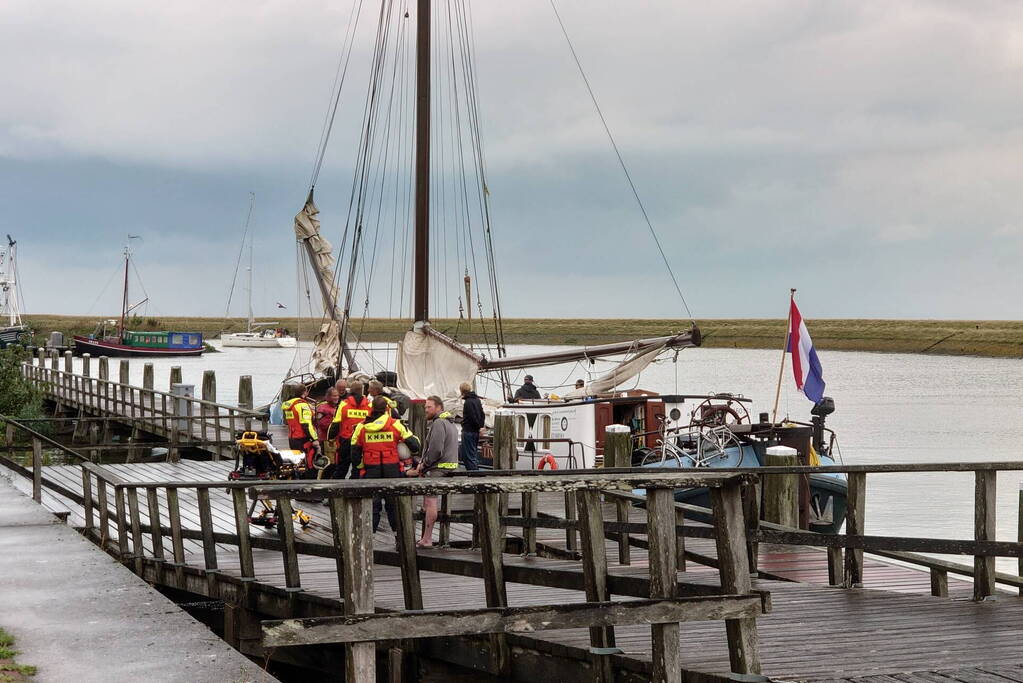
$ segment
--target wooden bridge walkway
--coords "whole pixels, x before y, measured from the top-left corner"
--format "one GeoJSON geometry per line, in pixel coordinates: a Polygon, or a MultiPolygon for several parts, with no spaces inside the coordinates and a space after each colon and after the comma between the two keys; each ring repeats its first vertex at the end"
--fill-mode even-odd
{"type": "MultiPolygon", "coordinates": [[[[927,573],[877,560],[866,560],[863,569],[864,588],[845,589],[829,586],[827,553],[810,547],[759,547],[760,576],[753,587],[770,593],[770,612],[757,617],[762,673],[776,680],[861,680],[872,683],[1023,682],[1023,600],[1005,593],[995,601],[976,602],[966,599],[971,583],[953,580],[951,597],[932,597],[927,573]]],[[[209,530],[213,539],[228,539],[236,533],[235,501],[228,489],[177,488],[181,524],[183,563],[140,561],[154,556],[154,537],[146,532],[151,506],[127,501],[132,525],[143,531],[137,537],[122,526],[123,540],[113,522],[109,528],[109,549],[141,543],[133,552],[140,572],[146,579],[229,601],[244,586],[251,605],[272,616],[324,616],[343,613],[329,509],[314,501],[300,505],[314,520],[307,530],[295,529],[295,540],[317,546],[322,556],[300,553],[296,557],[298,573],[289,578],[286,559],[279,550],[259,547],[261,541],[278,542],[277,530],[251,529],[255,580],[245,587],[237,544],[217,542],[211,569],[198,491],[209,491],[209,530]]],[[[470,523],[451,523],[450,539],[454,547],[419,550],[419,565],[448,571],[419,571],[425,609],[457,609],[468,604],[487,605],[485,582],[479,579],[484,553],[469,547],[473,533],[470,523]]],[[[585,601],[580,561],[506,553],[502,555],[509,606],[572,604],[585,601]]],[[[516,652],[514,672],[517,678],[560,675],[574,681],[592,663],[591,632],[585,627],[506,636],[516,652]]],[[[726,675],[731,668],[724,621],[699,621],[683,623],[679,643],[682,666],[687,672],[726,675]]],[[[188,461],[174,464],[103,465],[98,469],[122,481],[140,484],[177,481],[225,483],[229,463],[188,461]]],[[[390,531],[379,531],[375,538],[374,590],[377,611],[405,609],[404,584],[390,531]]],[[[69,512],[69,523],[81,528],[88,520],[80,501],[84,490],[81,466],[43,467],[43,502],[50,508],[69,512]]],[[[651,627],[643,625],[615,626],[614,667],[625,680],[641,680],[651,676],[651,627]]],[[[615,587],[649,576],[648,555],[642,547],[631,547],[627,565],[620,562],[618,542],[605,540],[609,586],[616,598],[615,587]]],[[[448,637],[420,640],[423,655],[486,671],[485,646],[467,648],[448,637]]],[[[688,585],[720,588],[718,570],[689,561],[677,578],[688,585]]],[[[563,529],[537,528],[536,543],[551,554],[567,553],[568,537],[563,529]]],[[[540,517],[563,518],[565,504],[562,494],[542,493],[537,499],[540,517]]],[[[685,539],[688,557],[717,559],[715,541],[698,537],[685,539]]],[[[250,654],[263,654],[258,635],[250,632],[235,636],[235,644],[250,654]]],[[[170,512],[166,489],[157,488],[154,502],[164,526],[170,512]]],[[[451,496],[452,513],[471,508],[471,497],[451,496]]],[[[647,523],[645,509],[628,507],[629,522],[647,523]]],[[[602,518],[615,520],[616,505],[603,503],[602,518]]],[[[519,514],[513,500],[509,515],[519,514]]]]}

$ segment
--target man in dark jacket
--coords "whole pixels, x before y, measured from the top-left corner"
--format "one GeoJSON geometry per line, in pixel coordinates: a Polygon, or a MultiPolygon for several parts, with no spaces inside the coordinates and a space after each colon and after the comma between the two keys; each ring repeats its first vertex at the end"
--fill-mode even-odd
{"type": "Polygon", "coordinates": [[[533,379],[532,375],[526,375],[524,378],[524,383],[516,392],[514,396],[515,400],[528,399],[542,399],[541,395],[538,389],[533,383],[533,379]]]}
{"type": "Polygon", "coordinates": [[[479,433],[485,424],[485,419],[481,401],[469,383],[462,383],[459,388],[464,401],[463,408],[461,443],[459,449],[459,459],[467,470],[479,470],[478,456],[479,442],[479,433]]]}

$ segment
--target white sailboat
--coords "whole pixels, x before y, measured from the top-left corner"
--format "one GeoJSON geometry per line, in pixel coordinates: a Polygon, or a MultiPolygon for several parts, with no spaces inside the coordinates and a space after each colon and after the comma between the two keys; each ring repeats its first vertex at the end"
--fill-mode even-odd
{"type": "Polygon", "coordinates": [[[6,318],[6,325],[0,327],[0,348],[17,343],[25,344],[29,342],[31,337],[31,330],[22,322],[20,297],[17,285],[16,241],[7,234],[8,244],[6,248],[0,255],[0,302],[0,319],[6,318]]]}
{"type": "MultiPolygon", "coordinates": [[[[248,233],[248,225],[254,199],[254,195],[250,195],[250,204],[248,216],[246,220],[245,231],[249,240],[249,261],[247,269],[247,291],[248,299],[246,332],[226,333],[221,335],[222,347],[263,348],[294,348],[297,344],[296,338],[279,328],[277,322],[269,322],[255,323],[252,306],[253,250],[252,235],[248,233]]],[[[243,235],[243,249],[245,237],[243,235]]]]}

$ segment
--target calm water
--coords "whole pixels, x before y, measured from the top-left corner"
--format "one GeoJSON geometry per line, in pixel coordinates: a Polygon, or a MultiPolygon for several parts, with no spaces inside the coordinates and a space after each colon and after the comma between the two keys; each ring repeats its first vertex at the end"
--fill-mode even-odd
{"type": "MultiPolygon", "coordinates": [[[[827,423],[837,432],[845,463],[1019,461],[1023,432],[1020,398],[1023,394],[1023,360],[847,352],[826,352],[821,357],[828,394],[836,400],[837,410],[827,423]]],[[[866,525],[868,533],[971,539],[973,531],[973,480],[970,474],[880,474],[868,476],[866,525]]],[[[670,360],[653,365],[644,372],[639,387],[662,393],[701,393],[730,391],[755,399],[752,414],[772,410],[780,351],[720,349],[692,349],[681,352],[676,364],[670,360]]],[[[219,400],[227,404],[236,401],[238,375],[252,374],[257,405],[273,398],[296,353],[294,349],[231,349],[199,358],[155,359],[157,388],[166,388],[170,366],[181,365],[184,381],[200,387],[203,369],[217,371],[219,400]]],[[[1015,540],[1021,472],[1000,473],[998,484],[998,540],[1015,540]]],[[[586,378],[588,366],[596,377],[610,366],[602,363],[593,366],[574,364],[532,371],[541,390],[559,392],[579,378],[586,378]]],[[[808,421],[810,403],[793,388],[790,368],[786,368],[779,413],[808,421]]],[[[141,384],[142,362],[132,362],[132,383],[141,384]]],[[[500,388],[484,381],[480,392],[499,398],[500,388]]],[[[509,353],[533,353],[549,347],[512,347],[509,353]]],[[[1004,558],[999,568],[1012,569],[1016,561],[1004,558]]]]}

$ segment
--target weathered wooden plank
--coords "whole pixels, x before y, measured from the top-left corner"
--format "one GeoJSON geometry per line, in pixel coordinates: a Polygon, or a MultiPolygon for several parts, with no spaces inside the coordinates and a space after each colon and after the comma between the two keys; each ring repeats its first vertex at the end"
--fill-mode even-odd
{"type": "Polygon", "coordinates": [[[408,496],[401,496],[393,499],[397,506],[398,528],[396,532],[396,538],[398,557],[400,568],[405,608],[409,610],[423,610],[423,601],[422,588],[417,559],[415,528],[412,509],[412,498],[408,496]]]}
{"type": "MultiPolygon", "coordinates": [[[[979,542],[994,541],[996,533],[996,471],[985,471],[975,473],[975,540],[979,542]]],[[[996,557],[989,555],[979,555],[974,556],[974,600],[981,600],[995,593],[995,585],[996,557]]]]}
{"type": "MultiPolygon", "coordinates": [[[[500,522],[501,494],[489,493],[481,493],[475,495],[475,507],[479,511],[480,527],[479,532],[484,584],[487,607],[508,607],[507,589],[505,582],[503,562],[504,540],[504,530],[500,522]]],[[[491,669],[496,675],[507,676],[510,672],[511,663],[509,646],[504,634],[490,635],[491,659],[491,669]]]]}
{"type": "Polygon", "coordinates": [[[254,578],[255,575],[249,529],[248,503],[245,491],[241,489],[233,489],[231,493],[238,541],[238,551],[241,575],[242,578],[254,578]]]}
{"type": "Polygon", "coordinates": [[[126,491],[130,521],[132,544],[132,550],[135,560],[136,573],[141,574],[144,552],[137,487],[128,487],[126,491]]]}
{"type": "MultiPolygon", "coordinates": [[[[371,498],[348,498],[337,503],[330,501],[338,513],[338,530],[337,537],[340,547],[340,561],[343,567],[342,592],[345,615],[371,614],[375,611],[373,575],[372,526],[371,498]]],[[[345,670],[346,681],[376,681],[375,645],[363,642],[346,645],[345,670]]]]}
{"type": "Polygon", "coordinates": [[[294,520],[293,518],[294,512],[289,498],[282,496],[276,499],[277,529],[282,545],[282,556],[285,578],[285,586],[290,590],[295,590],[301,587],[300,573],[295,545],[294,520]]]}
{"type": "Polygon", "coordinates": [[[499,633],[531,633],[536,631],[623,625],[639,625],[703,621],[755,616],[760,613],[760,601],[754,596],[733,596],[729,595],[651,600],[590,602],[553,605],[452,610],[428,610],[335,617],[267,621],[263,623],[264,647],[360,642],[396,639],[499,633]]]}
{"type": "MultiPolygon", "coordinates": [[[[647,494],[647,509],[650,531],[648,538],[649,547],[648,556],[650,576],[650,597],[654,599],[671,599],[676,597],[677,551],[676,547],[675,518],[673,491],[666,489],[648,489],[647,494]]],[[[660,683],[680,681],[682,671],[679,644],[680,628],[678,622],[651,625],[653,672],[652,679],[660,683]]]]}
{"type": "MultiPolygon", "coordinates": [[[[585,490],[577,493],[577,500],[581,547],[586,599],[591,603],[603,603],[608,601],[610,597],[607,585],[607,576],[608,572],[600,494],[594,490],[585,490]]],[[[602,649],[616,647],[613,626],[589,626],[591,648],[602,649]]],[[[594,665],[595,677],[599,680],[613,683],[614,675],[610,662],[606,656],[595,655],[594,665]]]]}
{"type": "MultiPolygon", "coordinates": [[[[745,524],[743,518],[741,491],[739,484],[711,490],[717,539],[716,545],[719,564],[719,572],[722,589],[727,593],[746,594],[751,590],[751,585],[745,537],[745,524]]],[[[729,646],[729,659],[733,672],[745,674],[760,673],[761,669],[758,632],[755,618],[726,619],[726,630],[729,646]]]]}
{"type": "Polygon", "coordinates": [[[40,439],[33,437],[32,440],[32,497],[38,504],[42,499],[42,443],[40,439]]]}
{"type": "Polygon", "coordinates": [[[805,531],[781,531],[762,529],[756,533],[757,541],[782,545],[813,546],[835,548],[849,548],[870,551],[917,552],[972,555],[980,553],[986,556],[1023,557],[1023,545],[1016,542],[1000,542],[992,540],[962,540],[931,538],[885,536],[868,535],[827,534],[805,531]]]}
{"type": "Polygon", "coordinates": [[[151,486],[146,488],[148,514],[149,532],[152,540],[153,552],[153,558],[160,560],[165,559],[163,540],[162,527],[160,519],[160,512],[157,488],[151,486]]]}
{"type": "Polygon", "coordinates": [[[94,505],[92,491],[91,475],[89,471],[83,468],[81,471],[82,491],[85,526],[84,526],[86,533],[94,527],[94,514],[93,509],[94,505]]]}
{"type": "MultiPolygon", "coordinates": [[[[851,536],[862,536],[864,532],[866,475],[862,472],[848,473],[847,484],[846,535],[851,536]]],[[[846,548],[845,557],[845,573],[844,586],[849,587],[857,587],[862,586],[863,578],[863,550],[851,548],[846,548]]]]}
{"type": "Polygon", "coordinates": [[[931,594],[936,597],[948,597],[948,574],[946,571],[934,568],[929,569],[930,576],[931,594]]]}
{"type": "Polygon", "coordinates": [[[205,563],[206,570],[214,570],[218,568],[217,560],[216,545],[214,537],[214,530],[210,506],[210,494],[208,488],[198,488],[196,491],[205,563]]]}

